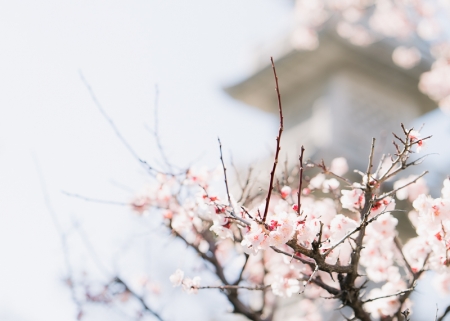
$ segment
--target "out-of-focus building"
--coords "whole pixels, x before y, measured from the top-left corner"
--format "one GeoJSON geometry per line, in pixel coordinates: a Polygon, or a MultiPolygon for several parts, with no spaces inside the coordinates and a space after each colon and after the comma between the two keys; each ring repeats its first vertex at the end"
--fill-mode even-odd
{"type": "MultiPolygon", "coordinates": [[[[419,64],[410,69],[403,69],[392,62],[392,55],[395,48],[400,45],[397,41],[385,38],[366,46],[357,46],[340,37],[334,29],[333,24],[329,24],[319,34],[319,44],[316,50],[302,51],[295,49],[289,38],[275,45],[272,51],[260,53],[254,61],[261,61],[249,77],[236,84],[226,88],[226,92],[236,99],[267,112],[278,115],[277,99],[274,89],[274,79],[269,57],[274,54],[282,98],[285,126],[283,137],[283,150],[292,162],[296,162],[301,145],[307,146],[307,157],[329,160],[338,156],[346,156],[351,168],[366,169],[371,138],[376,136],[379,155],[392,141],[392,132],[401,132],[400,123],[411,124],[413,120],[437,107],[435,102],[419,91],[418,86],[420,75],[430,69],[432,59],[423,54],[419,64]]],[[[418,48],[425,46],[424,42],[414,44],[418,48]]]]}

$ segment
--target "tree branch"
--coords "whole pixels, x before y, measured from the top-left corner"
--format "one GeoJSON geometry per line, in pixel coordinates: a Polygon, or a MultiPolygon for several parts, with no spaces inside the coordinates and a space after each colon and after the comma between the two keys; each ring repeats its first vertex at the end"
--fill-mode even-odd
{"type": "Polygon", "coordinates": [[[280,143],[281,137],[283,130],[283,119],[282,106],[280,92],[278,83],[278,79],[273,59],[271,56],[272,67],[274,75],[275,80],[278,103],[280,120],[280,125],[278,135],[276,139],[277,143],[275,154],[275,158],[272,170],[270,174],[270,182],[269,186],[268,193],[266,200],[265,208],[262,220],[265,224],[266,218],[268,213],[270,200],[273,187],[273,183],[277,164],[278,163],[278,159],[280,148],[280,143]]]}

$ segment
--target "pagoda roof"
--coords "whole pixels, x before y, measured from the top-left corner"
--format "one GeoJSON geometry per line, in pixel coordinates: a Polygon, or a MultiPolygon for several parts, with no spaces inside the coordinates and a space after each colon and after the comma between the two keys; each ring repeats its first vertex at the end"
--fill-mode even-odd
{"type": "MultiPolygon", "coordinates": [[[[344,70],[356,70],[360,73],[364,73],[395,89],[407,92],[416,99],[421,100],[424,113],[436,108],[436,104],[418,90],[418,84],[421,74],[429,70],[433,61],[428,52],[427,44],[419,40],[414,40],[414,44],[422,52],[422,58],[418,65],[410,69],[404,69],[396,65],[392,60],[392,52],[398,45],[407,45],[390,38],[384,38],[367,46],[357,46],[342,38],[332,28],[326,28],[319,33],[319,47],[312,51],[299,51],[292,46],[290,41],[284,40],[275,47],[277,52],[274,56],[282,97],[287,97],[292,93],[298,94],[305,90],[309,90],[313,84],[322,83],[335,73],[344,70]]],[[[261,63],[249,77],[224,89],[230,96],[247,104],[269,112],[277,113],[276,95],[273,94],[274,86],[273,71],[267,54],[267,63],[261,63]]]]}

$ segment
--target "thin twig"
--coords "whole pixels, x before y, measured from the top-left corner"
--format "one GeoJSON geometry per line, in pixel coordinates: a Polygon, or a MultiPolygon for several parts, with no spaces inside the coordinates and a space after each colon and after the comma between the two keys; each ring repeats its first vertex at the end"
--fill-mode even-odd
{"type": "Polygon", "coordinates": [[[278,82],[278,78],[276,72],[273,57],[271,57],[272,67],[274,75],[275,80],[278,103],[280,120],[280,125],[278,135],[276,139],[277,143],[275,154],[275,158],[272,170],[270,174],[270,182],[269,186],[268,193],[266,200],[265,208],[263,216],[262,221],[265,222],[268,213],[270,200],[273,187],[273,183],[275,174],[276,167],[278,162],[278,157],[280,149],[280,143],[281,137],[283,130],[283,118],[281,98],[278,82]]]}
{"type": "Polygon", "coordinates": [[[130,288],[121,278],[117,277],[114,280],[115,282],[123,285],[125,289],[125,291],[129,293],[139,301],[145,310],[151,314],[158,319],[158,320],[163,321],[162,317],[156,312],[151,308],[148,305],[145,301],[143,297],[140,296],[130,289],[130,288]]]}
{"type": "Polygon", "coordinates": [[[78,315],[77,319],[81,320],[80,319],[83,314],[82,307],[82,303],[78,300],[73,282],[73,272],[69,257],[68,248],[67,236],[62,227],[53,208],[47,189],[46,183],[39,164],[37,157],[33,153],[33,159],[38,177],[40,183],[45,205],[50,216],[53,224],[56,230],[59,235],[62,247],[63,256],[65,265],[67,270],[67,283],[69,286],[72,299],[77,308],[78,315]]]}
{"type": "Polygon", "coordinates": [[[367,188],[370,189],[371,175],[371,173],[373,165],[373,160],[375,144],[375,138],[372,138],[371,151],[369,157],[369,161],[367,170],[366,175],[367,173],[367,188]]]}
{"type": "Polygon", "coordinates": [[[231,289],[239,289],[256,290],[260,290],[258,291],[264,290],[270,287],[270,285],[258,286],[252,287],[248,286],[232,285],[225,285],[221,286],[205,286],[195,287],[198,289],[218,289],[222,290],[231,289]]]}
{"type": "Polygon", "coordinates": [[[242,200],[245,205],[246,201],[247,200],[244,200],[245,193],[246,193],[250,186],[250,182],[252,171],[253,171],[253,167],[250,166],[248,170],[246,181],[242,189],[242,193],[241,196],[237,202],[240,203],[241,203],[242,200]]]}
{"type": "Polygon", "coordinates": [[[173,168],[171,163],[169,161],[162,146],[161,141],[159,134],[159,114],[158,116],[159,108],[159,90],[157,85],[155,85],[155,90],[154,111],[154,134],[157,145],[161,156],[169,171],[173,173],[173,168]]]}
{"type": "Polygon", "coordinates": [[[362,302],[363,304],[374,301],[380,299],[396,296],[402,295],[406,293],[410,292],[414,290],[414,288],[409,288],[395,293],[393,294],[382,296],[374,298],[369,299],[362,302]]]}
{"type": "Polygon", "coordinates": [[[298,294],[303,294],[305,291],[307,286],[313,279],[319,268],[318,264],[314,261],[315,267],[312,273],[304,285],[304,289],[298,294]]]}
{"type": "Polygon", "coordinates": [[[148,164],[147,162],[138,156],[138,155],[127,141],[123,136],[111,118],[106,112],[103,107],[100,103],[95,94],[92,88],[85,78],[80,70],[80,77],[83,83],[87,89],[95,105],[105,119],[113,130],[118,138],[134,158],[138,160],[145,168],[149,173],[153,174],[159,173],[171,176],[174,176],[184,174],[184,172],[180,174],[167,173],[156,169],[148,164]]]}
{"type": "Polygon", "coordinates": [[[226,167],[224,163],[222,151],[222,145],[220,139],[221,138],[218,138],[220,154],[220,159],[222,164],[224,175],[224,180],[226,188],[226,191],[228,199],[229,206],[232,207],[228,184],[226,172],[226,167]]]}
{"type": "Polygon", "coordinates": [[[310,266],[311,268],[315,269],[315,263],[304,259],[294,254],[291,254],[275,247],[276,246],[271,246],[271,247],[275,252],[286,255],[286,256],[290,257],[310,266]]]}
{"type": "Polygon", "coordinates": [[[426,171],[424,172],[412,181],[400,187],[389,192],[384,194],[378,198],[374,200],[375,203],[389,196],[393,195],[398,191],[410,185],[415,183],[421,178],[425,175],[428,174],[428,171],[426,171]]]}
{"type": "Polygon", "coordinates": [[[402,248],[403,247],[400,240],[398,236],[395,236],[394,239],[394,243],[399,251],[405,264],[408,271],[411,275],[411,277],[414,277],[414,272],[411,267],[404,254],[402,248]]]}
{"type": "Polygon", "coordinates": [[[85,201],[99,203],[104,204],[115,205],[124,206],[128,206],[130,205],[129,203],[113,201],[103,200],[91,198],[76,194],[67,192],[65,191],[60,191],[65,195],[71,197],[80,199],[85,201]]]}
{"type": "Polygon", "coordinates": [[[380,216],[385,213],[389,212],[401,211],[399,210],[394,210],[386,211],[387,207],[385,205],[385,209],[381,212],[367,221],[362,221],[360,225],[351,231],[346,234],[338,241],[325,252],[321,255],[325,258],[332,251],[352,235],[357,232],[361,230],[363,226],[366,226],[375,220],[380,216]]]}
{"type": "Polygon", "coordinates": [[[437,317],[437,321],[443,321],[445,317],[450,311],[450,306],[448,306],[442,315],[438,318],[437,317]]]}
{"type": "Polygon", "coordinates": [[[304,147],[302,144],[301,149],[301,153],[299,157],[299,187],[297,195],[298,197],[298,203],[297,214],[300,215],[301,213],[301,196],[302,190],[303,172],[303,163],[304,147]]]}

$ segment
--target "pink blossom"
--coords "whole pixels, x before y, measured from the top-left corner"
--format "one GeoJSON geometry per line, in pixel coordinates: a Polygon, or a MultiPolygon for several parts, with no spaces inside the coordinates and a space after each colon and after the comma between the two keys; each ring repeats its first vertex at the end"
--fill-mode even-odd
{"type": "Polygon", "coordinates": [[[415,66],[420,62],[421,56],[420,52],[417,48],[413,47],[409,48],[403,46],[399,46],[393,51],[392,58],[395,64],[405,69],[410,69],[415,66]]]}
{"type": "Polygon", "coordinates": [[[327,193],[333,190],[336,190],[340,185],[339,181],[337,179],[333,178],[323,181],[322,187],[323,185],[322,192],[327,193]]]}
{"type": "Polygon", "coordinates": [[[265,231],[265,228],[253,221],[250,226],[250,230],[244,237],[241,243],[244,251],[249,254],[255,254],[261,249],[267,249],[269,245],[268,236],[265,231]]]}
{"type": "Polygon", "coordinates": [[[315,50],[318,46],[319,45],[318,38],[316,31],[308,28],[302,27],[298,27],[295,31],[292,36],[292,37],[291,41],[294,48],[298,50],[315,50]]]}
{"type": "Polygon", "coordinates": [[[312,189],[319,189],[321,188],[324,181],[325,181],[326,177],[324,174],[320,173],[319,173],[310,180],[310,182],[309,187],[312,189]]]}
{"type": "Polygon", "coordinates": [[[197,276],[192,279],[188,278],[184,279],[182,285],[183,285],[183,289],[189,294],[196,294],[198,293],[198,289],[200,285],[201,278],[198,276],[197,276]]]}
{"type": "MultiPolygon", "coordinates": [[[[368,311],[372,317],[376,318],[380,318],[386,316],[393,316],[397,312],[400,307],[399,296],[390,296],[392,297],[383,298],[379,299],[369,302],[365,305],[368,311]]],[[[385,283],[381,289],[374,289],[369,293],[368,298],[373,299],[393,294],[406,289],[406,284],[402,283],[395,284],[390,282],[385,283]]]]}
{"type": "Polygon", "coordinates": [[[169,278],[173,286],[173,287],[177,287],[181,285],[183,281],[184,276],[184,272],[180,269],[177,269],[174,274],[172,274],[169,278]]]}
{"type": "Polygon", "coordinates": [[[433,283],[435,287],[436,288],[444,295],[449,295],[450,293],[450,271],[447,270],[446,272],[439,274],[434,278],[433,283]]]}
{"type": "Polygon", "coordinates": [[[342,196],[340,199],[341,203],[342,203],[342,207],[348,209],[352,211],[356,211],[364,206],[365,201],[364,196],[364,192],[360,189],[355,189],[351,190],[341,190],[342,196]]]}
{"type": "Polygon", "coordinates": [[[290,187],[288,186],[283,186],[283,188],[281,190],[281,196],[284,200],[285,199],[290,195],[292,191],[290,187]]]}
{"type": "Polygon", "coordinates": [[[344,175],[348,170],[348,164],[345,158],[343,157],[339,157],[332,160],[330,168],[330,171],[340,176],[344,175]]]}
{"type": "Polygon", "coordinates": [[[446,178],[443,183],[443,187],[441,191],[442,195],[442,198],[450,199],[450,179],[446,178]]]}
{"type": "Polygon", "coordinates": [[[300,290],[300,284],[298,280],[296,279],[288,278],[284,278],[280,276],[276,276],[274,282],[272,282],[271,287],[274,294],[278,296],[285,297],[291,297],[293,293],[298,293],[300,290]]]}
{"type": "Polygon", "coordinates": [[[419,179],[414,183],[407,186],[406,185],[416,179],[418,175],[410,175],[409,177],[399,180],[394,183],[394,189],[400,189],[396,193],[396,195],[399,200],[403,200],[408,199],[412,202],[421,194],[428,194],[428,188],[425,180],[423,177],[419,179]],[[404,186],[404,188],[400,188],[404,186]]]}
{"type": "Polygon", "coordinates": [[[378,216],[376,220],[371,223],[367,228],[367,233],[370,233],[380,240],[384,240],[388,239],[392,240],[392,238],[396,236],[396,228],[398,221],[397,219],[393,217],[390,213],[383,213],[378,216]]]}
{"type": "Polygon", "coordinates": [[[386,198],[376,202],[372,205],[371,211],[369,217],[371,218],[380,214],[380,213],[393,211],[395,208],[395,200],[390,197],[386,197],[386,198]]]}
{"type": "Polygon", "coordinates": [[[330,230],[332,234],[331,233],[330,239],[332,243],[336,242],[340,240],[348,233],[352,231],[357,227],[358,227],[358,223],[351,219],[341,214],[337,214],[333,219],[330,224],[330,230]]]}

